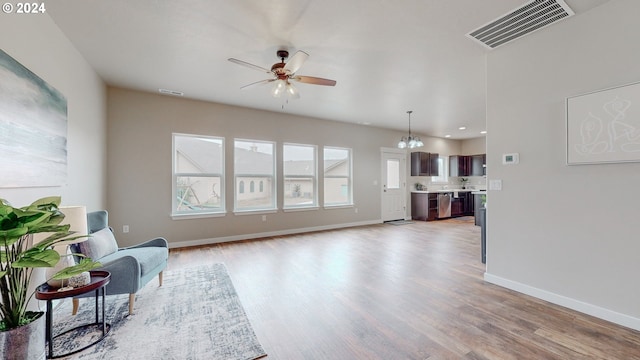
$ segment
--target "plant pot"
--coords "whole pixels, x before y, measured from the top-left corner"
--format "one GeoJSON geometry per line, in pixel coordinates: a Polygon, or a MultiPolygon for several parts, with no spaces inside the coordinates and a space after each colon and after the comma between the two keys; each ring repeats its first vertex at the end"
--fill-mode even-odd
{"type": "Polygon", "coordinates": [[[39,312],[37,318],[30,323],[11,330],[0,332],[0,352],[3,356],[3,359],[12,360],[38,360],[45,359],[45,349],[46,351],[45,334],[46,318],[43,312],[39,312]]]}

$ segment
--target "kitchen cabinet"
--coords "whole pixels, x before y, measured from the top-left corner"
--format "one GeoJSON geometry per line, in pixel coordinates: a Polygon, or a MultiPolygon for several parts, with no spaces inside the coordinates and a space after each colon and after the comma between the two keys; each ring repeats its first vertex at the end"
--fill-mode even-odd
{"type": "Polygon", "coordinates": [[[456,217],[463,216],[464,214],[464,198],[460,197],[453,197],[451,200],[451,215],[452,217],[456,217]]]}
{"type": "Polygon", "coordinates": [[[470,176],[482,176],[486,175],[486,154],[478,154],[472,156],[471,165],[471,172],[470,176]]]}
{"type": "Polygon", "coordinates": [[[472,216],[474,215],[475,205],[475,199],[474,195],[470,192],[464,192],[465,196],[464,213],[465,216],[472,216]]]}
{"type": "Polygon", "coordinates": [[[413,220],[417,220],[428,221],[436,220],[438,216],[438,210],[437,193],[415,193],[415,192],[411,194],[411,215],[413,220]]]}
{"type": "Polygon", "coordinates": [[[411,152],[411,176],[438,176],[439,169],[438,166],[438,153],[416,152],[411,152]]]}
{"type": "Polygon", "coordinates": [[[474,176],[481,176],[486,175],[486,154],[479,154],[477,155],[454,155],[449,157],[449,176],[455,177],[474,176]]]}
{"type": "Polygon", "coordinates": [[[464,155],[454,155],[449,157],[449,176],[454,177],[470,176],[472,168],[472,157],[464,155]]]}
{"type": "Polygon", "coordinates": [[[474,198],[468,190],[464,192],[458,192],[456,197],[455,192],[452,199],[451,204],[451,217],[474,215],[474,198]]]}

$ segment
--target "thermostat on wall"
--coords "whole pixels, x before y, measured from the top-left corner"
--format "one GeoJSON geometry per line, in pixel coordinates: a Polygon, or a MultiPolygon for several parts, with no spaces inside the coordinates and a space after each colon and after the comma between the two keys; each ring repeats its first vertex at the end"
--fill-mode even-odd
{"type": "Polygon", "coordinates": [[[519,163],[519,153],[511,153],[509,154],[503,154],[502,163],[506,165],[517,164],[519,163]]]}

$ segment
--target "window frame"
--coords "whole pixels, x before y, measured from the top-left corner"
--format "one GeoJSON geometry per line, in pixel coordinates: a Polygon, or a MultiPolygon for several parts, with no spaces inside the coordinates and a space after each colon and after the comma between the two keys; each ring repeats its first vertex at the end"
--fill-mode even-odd
{"type": "Polygon", "coordinates": [[[448,178],[449,170],[449,156],[445,155],[439,155],[438,158],[439,165],[438,163],[439,175],[437,176],[431,176],[431,184],[447,184],[449,180],[448,178]]]}
{"type": "MultiPolygon", "coordinates": [[[[277,211],[277,185],[278,179],[276,170],[277,150],[277,144],[275,141],[241,138],[233,138],[233,160],[234,164],[233,169],[233,181],[234,185],[233,198],[233,212],[237,214],[248,213],[269,213],[277,211]],[[249,178],[249,181],[256,181],[255,179],[251,180],[251,178],[260,178],[266,176],[263,174],[250,174],[238,173],[236,162],[237,159],[236,142],[244,142],[258,144],[270,144],[272,151],[272,163],[271,200],[270,205],[265,207],[260,206],[252,207],[239,207],[238,204],[239,197],[238,188],[238,178],[240,177],[249,178]]],[[[247,188],[249,184],[245,183],[245,190],[244,194],[252,194],[252,192],[247,192],[247,188]]],[[[266,190],[270,187],[264,186],[264,189],[266,190]]],[[[264,181],[264,179],[260,179],[257,181],[264,181]]]]}
{"type": "Polygon", "coordinates": [[[282,146],[283,149],[282,164],[283,181],[282,182],[283,202],[282,207],[285,211],[309,209],[318,209],[318,193],[319,189],[318,182],[318,146],[310,144],[290,143],[283,143],[282,146]],[[286,160],[285,157],[285,149],[287,146],[306,147],[313,149],[313,175],[287,175],[285,167],[286,160]],[[287,205],[285,197],[287,193],[287,179],[293,178],[306,179],[312,177],[312,185],[313,195],[311,204],[295,205],[287,205]]]}
{"type": "Polygon", "coordinates": [[[171,200],[172,207],[170,212],[172,219],[205,217],[218,216],[224,216],[226,213],[226,204],[225,195],[226,191],[225,178],[225,138],[220,136],[179,133],[172,133],[172,202],[171,200]],[[199,173],[187,172],[178,172],[176,141],[177,137],[191,138],[220,141],[221,173],[211,172],[203,172],[199,173]],[[177,210],[178,206],[178,177],[200,177],[204,178],[215,177],[219,178],[220,189],[219,190],[219,201],[220,205],[217,209],[181,211],[177,210]]]}
{"type": "Polygon", "coordinates": [[[349,207],[354,205],[353,194],[353,151],[351,148],[332,146],[323,146],[323,160],[322,164],[323,184],[323,208],[330,208],[349,207]],[[326,156],[326,150],[346,150],[348,155],[347,157],[348,165],[347,163],[348,175],[344,176],[332,175],[327,176],[327,170],[325,166],[326,156]],[[347,178],[347,202],[335,202],[327,203],[327,196],[326,179],[340,179],[343,178],[347,178]]]}

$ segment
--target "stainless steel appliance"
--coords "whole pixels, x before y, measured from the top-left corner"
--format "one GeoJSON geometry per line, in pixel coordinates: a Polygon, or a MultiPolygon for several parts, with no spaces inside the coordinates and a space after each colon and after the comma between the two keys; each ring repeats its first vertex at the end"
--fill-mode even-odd
{"type": "Polygon", "coordinates": [[[438,194],[438,218],[447,218],[451,217],[451,193],[447,192],[448,193],[442,193],[438,194]]]}

